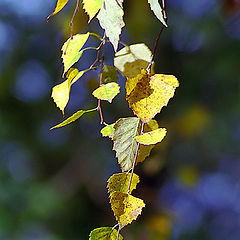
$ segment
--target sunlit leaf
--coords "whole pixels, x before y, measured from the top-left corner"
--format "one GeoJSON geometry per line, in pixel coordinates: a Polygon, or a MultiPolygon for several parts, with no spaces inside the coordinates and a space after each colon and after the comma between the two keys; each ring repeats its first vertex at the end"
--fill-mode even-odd
{"type": "Polygon", "coordinates": [[[128,194],[116,191],[112,193],[111,192],[110,200],[111,206],[115,216],[121,228],[129,224],[138,217],[141,213],[143,207],[145,207],[144,201],[140,199],[128,194]]]}
{"type": "Polygon", "coordinates": [[[72,39],[71,38],[71,37],[65,42],[62,48],[62,56],[64,67],[64,73],[62,74],[65,74],[71,66],[79,60],[84,50],[81,50],[83,46],[86,42],[87,41],[89,36],[89,32],[85,34],[80,34],[74,35],[72,39]]]}
{"type": "Polygon", "coordinates": [[[122,4],[121,1],[111,0],[104,0],[103,6],[102,7],[97,16],[98,19],[101,27],[105,30],[106,35],[114,46],[114,50],[117,51],[119,36],[121,34],[121,30],[124,25],[125,25],[123,21],[123,16],[124,12],[122,8],[122,4]]]}
{"type": "Polygon", "coordinates": [[[75,121],[79,118],[85,113],[95,111],[98,109],[96,108],[94,109],[87,110],[83,111],[85,110],[80,110],[72,115],[72,116],[68,118],[61,123],[51,128],[50,130],[57,128],[62,127],[71,123],[75,121]]]}
{"type": "Polygon", "coordinates": [[[123,48],[115,54],[114,62],[114,66],[119,69],[123,76],[127,77],[132,78],[136,76],[141,73],[141,69],[146,69],[148,65],[151,60],[152,53],[146,45],[142,43],[138,44],[130,45],[129,47],[125,47],[123,48]]]}
{"type": "Polygon", "coordinates": [[[110,125],[106,125],[104,128],[100,129],[102,130],[100,131],[103,137],[107,137],[112,138],[115,130],[114,127],[115,123],[114,123],[110,125]]]}
{"type": "Polygon", "coordinates": [[[67,4],[69,0],[58,0],[57,3],[56,7],[53,13],[47,17],[47,22],[50,18],[50,17],[56,14],[63,9],[66,4],[67,4]]]}
{"type": "MultiPolygon", "coordinates": [[[[112,175],[108,180],[108,186],[107,184],[108,191],[110,194],[115,191],[124,192],[122,193],[127,193],[130,179],[131,175],[131,173],[127,173],[123,172],[125,173],[120,173],[112,175]]],[[[129,191],[129,195],[135,188],[136,190],[136,186],[139,182],[139,176],[135,174],[133,174],[133,175],[130,188],[129,191]]]]}
{"type": "MultiPolygon", "coordinates": [[[[113,134],[112,140],[114,141],[113,148],[116,152],[116,156],[121,167],[122,171],[127,171],[131,169],[137,149],[137,143],[134,137],[140,134],[140,122],[138,118],[134,117],[128,118],[122,118],[117,121],[114,125],[115,131],[113,134]]],[[[148,146],[140,145],[137,156],[136,163],[143,162],[150,153],[153,147],[153,145],[148,146]]],[[[144,125],[144,132],[148,132],[157,129],[158,125],[156,121],[153,120],[148,123],[144,125]]]]}
{"type": "MultiPolygon", "coordinates": [[[[99,227],[101,228],[97,228],[92,231],[91,232],[89,236],[90,237],[89,240],[116,240],[117,238],[118,231],[115,229],[110,228],[112,227],[99,227]]],[[[118,239],[121,240],[123,240],[123,238],[119,233],[119,235],[118,239]]]]}
{"type": "Polygon", "coordinates": [[[135,140],[141,144],[146,145],[150,145],[155,144],[161,142],[164,137],[165,137],[166,133],[167,132],[165,128],[160,128],[155,130],[154,130],[143,134],[135,137],[135,140]]]}
{"type": "Polygon", "coordinates": [[[83,0],[83,7],[89,16],[89,22],[90,22],[92,18],[96,15],[102,6],[103,0],[83,0]]]}
{"type": "Polygon", "coordinates": [[[167,27],[167,25],[164,19],[163,12],[163,11],[158,1],[159,0],[148,0],[148,2],[150,5],[151,9],[155,15],[161,22],[161,23],[167,27]]]}
{"type": "Polygon", "coordinates": [[[118,84],[114,82],[110,83],[104,84],[103,83],[100,87],[93,91],[93,96],[101,100],[105,100],[111,103],[114,97],[120,92],[119,90],[120,88],[118,84]]]}
{"type": "Polygon", "coordinates": [[[104,65],[103,71],[102,74],[102,82],[105,83],[113,82],[117,82],[118,78],[118,72],[116,68],[116,67],[109,65],[104,65]]]}
{"type": "Polygon", "coordinates": [[[80,73],[77,69],[73,68],[71,68],[68,72],[67,76],[67,80],[66,80],[60,84],[57,85],[53,87],[51,96],[56,104],[63,113],[64,115],[64,110],[69,100],[70,89],[72,84],[76,82],[84,73],[86,71],[81,71],[80,73]]]}
{"type": "Polygon", "coordinates": [[[137,149],[137,144],[135,140],[135,136],[138,135],[138,128],[140,121],[139,119],[134,117],[129,117],[131,118],[122,118],[117,121],[114,126],[115,130],[113,137],[114,144],[113,145],[113,150],[115,150],[118,161],[121,167],[122,171],[127,171],[131,169],[136,151],[137,149]]]}
{"type": "Polygon", "coordinates": [[[178,80],[172,75],[156,74],[151,76],[143,69],[141,73],[134,78],[127,78],[126,87],[126,91],[127,93],[126,98],[129,103],[130,107],[137,116],[145,123],[150,121],[155,115],[161,111],[162,107],[167,105],[169,99],[173,97],[175,90],[175,88],[179,86],[178,80]]]}

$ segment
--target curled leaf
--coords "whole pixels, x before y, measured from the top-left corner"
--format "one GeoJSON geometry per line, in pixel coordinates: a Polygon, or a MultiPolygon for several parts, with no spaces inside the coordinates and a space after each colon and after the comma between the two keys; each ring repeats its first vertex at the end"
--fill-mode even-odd
{"type": "Polygon", "coordinates": [[[67,76],[67,80],[53,87],[51,96],[54,100],[57,106],[63,113],[64,115],[64,110],[69,100],[70,89],[72,84],[76,82],[85,72],[86,71],[81,71],[80,73],[77,69],[73,68],[71,68],[68,72],[67,76]]]}
{"type": "Polygon", "coordinates": [[[98,109],[96,108],[94,109],[87,110],[83,111],[85,110],[80,110],[72,115],[72,116],[68,118],[61,123],[51,128],[50,130],[57,128],[62,127],[71,123],[75,121],[79,118],[85,113],[95,111],[98,109]]]}
{"type": "Polygon", "coordinates": [[[141,135],[136,136],[135,139],[135,140],[141,144],[146,145],[150,145],[155,144],[161,142],[164,137],[165,137],[166,133],[167,132],[165,128],[158,128],[158,129],[145,133],[141,135]]]}
{"type": "Polygon", "coordinates": [[[56,7],[53,13],[47,17],[47,22],[50,18],[50,17],[56,14],[63,9],[66,4],[67,4],[69,0],[58,0],[57,3],[56,7]]]}
{"type": "Polygon", "coordinates": [[[163,11],[158,1],[159,0],[148,0],[148,2],[150,5],[151,9],[155,15],[161,22],[166,28],[167,26],[167,25],[164,19],[163,12],[163,11]]]}
{"type": "Polygon", "coordinates": [[[103,84],[92,93],[94,97],[101,100],[105,100],[111,103],[114,97],[120,92],[119,90],[120,88],[118,84],[114,82],[110,82],[112,83],[103,84]]]}

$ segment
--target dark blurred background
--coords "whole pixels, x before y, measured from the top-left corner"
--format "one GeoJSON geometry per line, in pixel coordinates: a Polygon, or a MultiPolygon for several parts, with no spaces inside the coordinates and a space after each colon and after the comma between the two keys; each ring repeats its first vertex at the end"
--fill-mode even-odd
{"type": "MultiPolygon", "coordinates": [[[[240,0],[166,0],[169,27],[162,33],[155,61],[155,72],[160,73],[173,74],[181,81],[174,97],[156,118],[161,126],[168,128],[168,133],[163,142],[155,147],[150,157],[135,169],[140,176],[141,182],[133,194],[145,200],[146,206],[137,221],[123,230],[122,234],[129,240],[240,240],[240,232],[240,76],[240,0]]],[[[70,126],[50,131],[50,127],[62,121],[62,116],[51,98],[51,88],[62,80],[61,46],[69,36],[69,24],[75,5],[75,1],[70,1],[63,11],[55,16],[46,24],[46,18],[54,9],[56,1],[26,0],[0,0],[0,7],[0,240],[85,240],[92,229],[102,226],[112,226],[116,223],[108,201],[106,182],[112,173],[120,171],[110,139],[100,137],[100,126],[98,113],[87,114],[70,126]]],[[[154,16],[145,0],[124,0],[126,26],[123,31],[120,39],[128,44],[145,42],[151,50],[162,24],[154,16]]],[[[87,74],[72,87],[70,101],[66,110],[66,117],[79,110],[96,106],[96,100],[91,96],[91,92],[97,85],[97,72],[92,72],[87,74]]],[[[124,97],[123,91],[111,104],[103,103],[104,118],[106,122],[111,123],[121,117],[132,116],[124,97]]],[[[74,25],[74,34],[90,31],[103,35],[96,18],[87,26],[88,19],[81,6],[74,25]]],[[[95,51],[88,51],[77,65],[80,69],[90,65],[96,57],[95,51]]],[[[109,44],[107,48],[106,63],[112,64],[113,49],[109,44]]],[[[92,46],[99,45],[93,40],[89,41],[92,46]]],[[[125,80],[120,78],[122,87],[125,80]]]]}

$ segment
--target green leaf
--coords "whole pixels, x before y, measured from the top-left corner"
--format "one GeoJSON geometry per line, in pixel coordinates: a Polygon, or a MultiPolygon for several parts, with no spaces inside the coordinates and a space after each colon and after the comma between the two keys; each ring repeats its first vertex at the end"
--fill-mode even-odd
{"type": "Polygon", "coordinates": [[[125,47],[123,48],[115,54],[114,62],[114,66],[119,69],[123,76],[127,77],[132,78],[136,76],[141,73],[141,69],[146,69],[149,64],[151,60],[152,54],[148,47],[145,44],[142,43],[138,44],[130,45],[129,47],[125,47]]]}
{"type": "MultiPolygon", "coordinates": [[[[108,191],[110,194],[115,191],[124,192],[122,193],[127,193],[130,180],[131,173],[127,173],[123,172],[125,173],[120,173],[112,175],[108,180],[108,186],[107,184],[108,191]]],[[[134,173],[132,178],[131,185],[129,190],[129,194],[131,194],[134,189],[136,189],[136,185],[140,182],[139,177],[139,176],[134,173]]]]}
{"type": "Polygon", "coordinates": [[[100,131],[103,137],[107,137],[112,138],[115,130],[114,127],[115,123],[114,123],[110,125],[106,125],[104,128],[100,129],[102,130],[100,131]]]}
{"type": "Polygon", "coordinates": [[[113,45],[115,51],[117,51],[119,36],[121,33],[121,28],[125,25],[123,21],[123,18],[124,12],[122,8],[122,1],[112,0],[104,0],[103,5],[97,16],[98,19],[101,27],[105,30],[106,35],[109,39],[110,41],[113,45]]]}
{"type": "Polygon", "coordinates": [[[114,82],[111,83],[103,84],[92,93],[94,97],[101,100],[105,100],[111,103],[114,97],[120,92],[119,90],[120,88],[118,84],[114,82]]]}
{"type": "Polygon", "coordinates": [[[80,110],[72,115],[72,116],[68,118],[61,123],[51,128],[50,130],[57,128],[62,127],[71,123],[75,121],[79,118],[85,113],[95,111],[98,109],[96,108],[88,110],[83,111],[85,110],[80,110]]]}
{"type": "Polygon", "coordinates": [[[162,141],[165,136],[167,131],[166,130],[165,128],[160,128],[155,130],[154,130],[135,137],[135,140],[141,144],[145,145],[149,145],[156,144],[162,141]]]}
{"type": "Polygon", "coordinates": [[[138,135],[138,128],[140,121],[138,118],[134,117],[129,117],[131,118],[122,118],[117,121],[114,126],[115,130],[113,137],[114,144],[113,145],[113,150],[115,150],[118,161],[121,167],[122,171],[127,171],[131,169],[136,151],[137,149],[137,144],[135,140],[135,136],[138,135]]]}
{"type": "Polygon", "coordinates": [[[76,82],[85,72],[85,71],[78,72],[80,71],[76,70],[78,69],[72,68],[68,71],[67,76],[67,80],[66,80],[60,84],[57,85],[53,87],[51,96],[56,104],[63,113],[64,115],[64,110],[69,100],[70,89],[72,84],[76,82]]]}
{"type": "MultiPolygon", "coordinates": [[[[112,227],[99,227],[101,228],[97,228],[93,230],[92,230],[89,236],[90,237],[89,240],[116,240],[117,238],[117,233],[119,232],[115,229],[110,228],[112,227]]],[[[119,238],[118,238],[119,240],[123,240],[123,238],[119,233],[119,238]]]]}
{"type": "Polygon", "coordinates": [[[83,46],[86,42],[87,41],[89,36],[89,32],[85,34],[78,34],[73,36],[73,38],[70,37],[64,44],[62,48],[62,56],[64,67],[64,71],[63,75],[67,72],[70,67],[80,59],[84,50],[85,49],[81,50],[83,46]]]}
{"type": "Polygon", "coordinates": [[[164,19],[163,12],[163,11],[158,1],[159,0],[148,0],[148,2],[150,5],[151,9],[155,15],[161,22],[163,25],[167,27],[167,25],[164,19]]]}
{"type": "Polygon", "coordinates": [[[66,4],[67,4],[69,0],[58,0],[57,3],[56,7],[53,13],[47,17],[47,22],[50,18],[50,17],[56,14],[63,9],[66,4]]]}
{"type": "Polygon", "coordinates": [[[118,78],[118,72],[116,68],[116,67],[109,65],[105,65],[103,69],[102,76],[102,82],[105,83],[113,82],[117,82],[118,78]]]}
{"type": "Polygon", "coordinates": [[[98,12],[102,6],[103,0],[83,0],[83,7],[89,16],[89,23],[92,19],[98,12]]]}
{"type": "Polygon", "coordinates": [[[141,213],[143,207],[145,207],[144,201],[140,199],[128,194],[116,191],[111,194],[110,199],[111,207],[118,222],[121,228],[129,224],[138,217],[141,213]]]}
{"type": "MultiPolygon", "coordinates": [[[[122,118],[117,121],[114,125],[115,131],[113,134],[112,140],[114,141],[113,148],[116,152],[116,156],[121,167],[122,171],[127,171],[131,169],[137,149],[137,143],[134,137],[140,134],[140,124],[139,118],[133,117],[128,118],[122,118]]],[[[136,166],[139,162],[143,162],[150,153],[154,145],[147,146],[143,145],[140,145],[136,161],[136,166]]],[[[158,126],[157,121],[153,120],[148,123],[144,125],[144,132],[149,131],[155,130],[158,126]]]]}

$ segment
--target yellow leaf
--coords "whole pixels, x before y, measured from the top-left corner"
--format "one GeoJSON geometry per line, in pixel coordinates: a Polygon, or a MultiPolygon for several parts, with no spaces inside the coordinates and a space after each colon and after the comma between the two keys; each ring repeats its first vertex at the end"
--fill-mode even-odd
{"type": "Polygon", "coordinates": [[[92,111],[96,111],[97,109],[96,107],[95,109],[85,110],[86,111],[82,110],[79,110],[79,111],[75,113],[71,116],[65,120],[61,123],[49,129],[51,130],[57,128],[62,127],[71,123],[75,121],[79,118],[85,113],[92,112],[92,111]]]}
{"type": "Polygon", "coordinates": [[[143,207],[145,207],[144,201],[140,199],[128,194],[116,191],[111,194],[111,196],[110,201],[112,209],[117,220],[121,228],[129,224],[138,217],[141,213],[143,207]]]}
{"type": "Polygon", "coordinates": [[[126,87],[126,98],[129,103],[130,107],[137,116],[145,123],[150,121],[155,115],[161,111],[162,107],[167,105],[169,99],[173,97],[175,90],[175,88],[179,86],[178,80],[172,75],[156,74],[151,76],[143,69],[141,73],[134,78],[127,78],[126,87]]]}
{"type": "MultiPolygon", "coordinates": [[[[113,227],[100,227],[102,228],[97,228],[92,231],[91,231],[89,240],[116,240],[117,238],[118,232],[117,230],[112,228],[113,227]]],[[[119,240],[123,240],[123,237],[119,234],[118,238],[119,240]]]]}
{"type": "Polygon", "coordinates": [[[63,9],[66,4],[67,4],[69,0],[58,0],[57,3],[56,7],[53,13],[47,17],[47,22],[50,18],[50,17],[56,14],[63,9]]]}
{"type": "Polygon", "coordinates": [[[100,131],[103,137],[107,137],[112,138],[113,136],[114,131],[115,131],[114,127],[115,123],[113,123],[113,124],[105,126],[105,127],[100,130],[102,131],[100,131]]]}
{"type": "Polygon", "coordinates": [[[92,18],[96,15],[102,6],[103,0],[83,0],[83,7],[89,16],[89,22],[90,22],[92,18]]]}
{"type": "Polygon", "coordinates": [[[64,110],[69,100],[70,89],[72,84],[76,82],[84,73],[85,71],[78,72],[78,70],[74,68],[71,68],[68,72],[67,76],[67,80],[66,80],[60,84],[57,85],[53,87],[51,96],[56,104],[63,113],[64,115],[64,110]]]}
{"type": "Polygon", "coordinates": [[[135,137],[135,140],[141,144],[146,145],[150,145],[155,144],[161,142],[164,137],[165,137],[166,133],[167,132],[165,128],[161,128],[154,130],[135,137]]]}
{"type": "Polygon", "coordinates": [[[120,88],[118,84],[114,82],[110,82],[112,83],[103,84],[92,93],[95,98],[102,100],[106,100],[111,103],[114,97],[120,92],[119,90],[120,88]]]}
{"type": "Polygon", "coordinates": [[[128,46],[123,48],[115,54],[114,62],[114,66],[119,69],[123,76],[127,77],[132,78],[136,76],[141,73],[141,69],[146,69],[148,65],[151,60],[152,53],[146,45],[142,43],[138,44],[136,44],[128,46]]]}
{"type": "Polygon", "coordinates": [[[72,39],[70,38],[65,42],[62,48],[62,56],[64,67],[64,71],[63,75],[67,72],[70,67],[80,59],[84,50],[85,49],[81,50],[83,46],[86,42],[87,41],[89,36],[89,32],[85,34],[80,34],[74,35],[72,39]]]}
{"type": "MultiPolygon", "coordinates": [[[[125,173],[125,172],[123,173],[115,174],[110,177],[107,182],[108,182],[107,189],[108,187],[108,191],[111,195],[112,192],[117,191],[125,193],[127,193],[130,180],[131,173],[125,173]]],[[[129,195],[135,188],[136,190],[136,186],[140,181],[138,175],[134,174],[133,175],[130,188],[129,191],[129,195]]]]}

